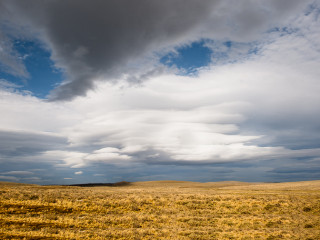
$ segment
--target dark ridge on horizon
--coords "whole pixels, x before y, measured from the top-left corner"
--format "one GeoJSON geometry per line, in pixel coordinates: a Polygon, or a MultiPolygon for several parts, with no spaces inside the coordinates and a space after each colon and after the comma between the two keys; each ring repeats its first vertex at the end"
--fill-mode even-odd
{"type": "Polygon", "coordinates": [[[122,182],[110,183],[88,183],[78,184],[64,185],[61,186],[70,186],[87,187],[91,187],[104,186],[119,187],[123,186],[127,186],[131,184],[131,182],[121,181],[122,182]]]}

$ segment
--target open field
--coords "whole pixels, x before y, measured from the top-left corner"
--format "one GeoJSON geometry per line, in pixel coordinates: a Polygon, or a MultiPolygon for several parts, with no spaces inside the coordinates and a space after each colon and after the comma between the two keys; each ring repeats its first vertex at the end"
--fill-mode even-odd
{"type": "Polygon", "coordinates": [[[46,186],[15,184],[0,182],[0,239],[320,239],[320,181],[312,181],[308,182],[255,184],[236,182],[202,183],[166,181],[156,182],[138,182],[116,187],[107,186],[99,187],[46,186]]]}

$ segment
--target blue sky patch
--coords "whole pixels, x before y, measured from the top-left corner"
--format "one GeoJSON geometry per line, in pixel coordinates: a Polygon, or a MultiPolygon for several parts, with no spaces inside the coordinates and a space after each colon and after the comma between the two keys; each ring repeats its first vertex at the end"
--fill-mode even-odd
{"type": "Polygon", "coordinates": [[[25,78],[11,75],[3,71],[0,72],[0,79],[4,79],[17,85],[21,86],[20,90],[26,90],[31,92],[37,97],[41,98],[45,98],[52,89],[63,80],[63,74],[60,70],[55,68],[52,60],[50,59],[51,53],[44,48],[40,43],[32,41],[26,41],[18,39],[14,41],[14,50],[18,53],[29,73],[29,77],[25,78]]]}
{"type": "Polygon", "coordinates": [[[160,59],[161,63],[170,67],[176,66],[180,70],[182,74],[191,74],[196,73],[199,68],[204,67],[210,64],[211,60],[211,56],[212,52],[210,48],[206,47],[204,42],[202,41],[200,42],[195,42],[190,45],[184,46],[177,49],[176,48],[176,52],[171,52],[160,59]]]}

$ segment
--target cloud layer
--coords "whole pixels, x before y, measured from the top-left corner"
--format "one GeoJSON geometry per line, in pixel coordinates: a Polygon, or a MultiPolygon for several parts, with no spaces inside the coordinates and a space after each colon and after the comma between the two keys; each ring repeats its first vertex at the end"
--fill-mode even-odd
{"type": "MultiPolygon", "coordinates": [[[[141,0],[137,1],[127,0],[112,0],[108,1],[94,0],[89,2],[84,0],[72,1],[21,1],[17,0],[0,2],[4,10],[1,12],[5,20],[15,24],[19,31],[16,37],[22,37],[21,25],[25,29],[24,34],[30,37],[32,32],[45,43],[52,52],[52,58],[58,68],[62,68],[66,73],[67,79],[49,95],[52,100],[68,100],[78,96],[84,96],[88,90],[95,88],[95,83],[100,80],[107,81],[113,81],[124,73],[135,74],[142,77],[153,69],[157,68],[157,55],[162,54],[176,46],[204,38],[229,40],[234,41],[250,41],[259,39],[261,33],[273,27],[288,23],[301,7],[306,6],[306,2],[288,0],[256,2],[248,0],[240,2],[232,0],[225,1],[215,0],[196,1],[192,0],[169,0],[159,1],[141,0]]],[[[12,47],[9,46],[0,59],[10,70],[21,76],[26,76],[27,72],[18,60],[15,65],[12,61],[13,56],[7,53],[12,47]]],[[[138,80],[136,78],[128,77],[132,81],[138,80]]],[[[12,28],[11,35],[15,35],[12,28]]]]}
{"type": "Polygon", "coordinates": [[[260,3],[245,1],[250,5],[240,6],[237,1],[180,1],[144,1],[129,8],[121,7],[134,1],[96,1],[89,6],[83,1],[49,1],[45,3],[34,1],[27,9],[22,1],[1,1],[7,8],[20,16],[15,20],[17,24],[24,20],[31,29],[39,28],[41,39],[52,49],[52,57],[57,65],[66,70],[68,80],[52,92],[52,99],[70,99],[64,102],[41,100],[4,80],[0,81],[0,161],[1,165],[0,180],[26,181],[44,183],[61,183],[97,181],[176,179],[203,181],[226,180],[266,181],[302,180],[319,178],[320,144],[320,102],[319,67],[320,57],[318,8],[316,4],[308,9],[301,11],[301,1],[271,1],[260,3]],[[197,76],[180,76],[158,64],[154,52],[159,54],[200,38],[211,38],[206,43],[213,51],[212,64],[200,70],[197,76]],[[127,81],[136,81],[141,76],[147,76],[148,80],[136,85],[127,81]],[[232,47],[222,50],[221,42],[230,39],[232,47]],[[226,54],[226,58],[221,60],[215,53],[219,50],[226,54]],[[148,57],[149,64],[141,69],[141,64],[147,61],[142,57],[148,57]]]}

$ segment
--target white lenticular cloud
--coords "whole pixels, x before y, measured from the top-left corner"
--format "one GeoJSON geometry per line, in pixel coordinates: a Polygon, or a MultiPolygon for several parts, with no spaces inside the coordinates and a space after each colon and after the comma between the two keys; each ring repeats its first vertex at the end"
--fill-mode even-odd
{"type": "Polygon", "coordinates": [[[26,175],[32,175],[35,173],[28,171],[11,171],[7,172],[1,174],[16,175],[23,175],[21,176],[26,175]]]}
{"type": "Polygon", "coordinates": [[[19,181],[19,178],[12,176],[0,176],[0,180],[7,181],[19,181]]]}

